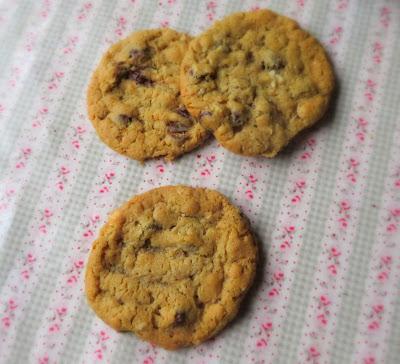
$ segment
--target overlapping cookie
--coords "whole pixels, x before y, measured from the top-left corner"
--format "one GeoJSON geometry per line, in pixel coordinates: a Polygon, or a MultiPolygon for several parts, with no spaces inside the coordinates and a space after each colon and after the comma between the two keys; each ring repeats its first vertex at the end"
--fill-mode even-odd
{"type": "Polygon", "coordinates": [[[198,118],[204,127],[211,130],[218,141],[226,148],[235,153],[251,156],[262,155],[272,158],[300,131],[314,124],[326,111],[334,84],[332,69],[324,50],[315,38],[300,28],[295,21],[267,10],[259,10],[253,12],[233,14],[216,23],[201,35],[193,39],[182,62],[181,73],[181,93],[187,108],[192,115],[198,118]]]}
{"type": "Polygon", "coordinates": [[[171,160],[197,147],[204,141],[208,134],[204,128],[186,110],[180,97],[179,80],[180,64],[191,38],[187,35],[168,29],[137,31],[127,38],[111,46],[105,54],[93,75],[88,90],[87,100],[89,116],[100,138],[109,146],[117,152],[140,161],[160,157],[171,160]]]}

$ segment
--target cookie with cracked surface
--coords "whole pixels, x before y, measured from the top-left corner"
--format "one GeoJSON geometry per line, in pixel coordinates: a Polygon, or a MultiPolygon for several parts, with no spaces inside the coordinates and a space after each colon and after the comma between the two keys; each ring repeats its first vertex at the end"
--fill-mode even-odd
{"type": "Polygon", "coordinates": [[[235,153],[245,155],[263,155],[267,157],[273,157],[299,132],[315,123],[325,113],[334,85],[333,71],[322,46],[308,33],[300,28],[295,21],[267,10],[258,10],[253,12],[233,14],[216,23],[208,30],[191,42],[181,65],[181,93],[186,106],[194,117],[198,117],[203,126],[213,131],[215,137],[224,147],[235,153]]]}
{"type": "Polygon", "coordinates": [[[119,153],[140,161],[151,158],[164,157],[168,160],[172,160],[184,153],[188,152],[201,144],[207,136],[206,130],[186,110],[180,97],[179,82],[180,64],[191,37],[169,29],[156,29],[139,31],[111,46],[101,60],[91,79],[87,94],[88,114],[101,140],[119,153]]]}
{"type": "Polygon", "coordinates": [[[85,285],[88,302],[99,317],[116,330],[134,332],[141,338],[168,349],[173,349],[198,344],[217,334],[236,314],[243,297],[253,281],[256,269],[257,247],[247,221],[236,208],[221,194],[213,190],[183,186],[168,186],[155,189],[134,197],[111,215],[94,244],[87,265],[85,285]]]}

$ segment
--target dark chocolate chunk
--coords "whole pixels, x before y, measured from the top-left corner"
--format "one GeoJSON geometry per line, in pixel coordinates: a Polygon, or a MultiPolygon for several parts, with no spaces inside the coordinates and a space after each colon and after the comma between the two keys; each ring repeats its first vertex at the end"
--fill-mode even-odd
{"type": "Polygon", "coordinates": [[[249,64],[250,63],[254,61],[254,56],[252,52],[250,51],[249,50],[246,54],[246,60],[249,64]]]}
{"type": "Polygon", "coordinates": [[[118,66],[116,70],[115,81],[114,87],[116,87],[120,84],[122,80],[130,78],[129,77],[129,73],[130,73],[129,69],[125,68],[121,66],[118,66]]]}
{"type": "Polygon", "coordinates": [[[183,312],[177,312],[175,315],[175,322],[174,320],[175,325],[183,325],[186,321],[186,314],[183,312]]]}
{"type": "Polygon", "coordinates": [[[185,107],[186,106],[180,106],[176,111],[177,113],[183,117],[187,118],[191,118],[191,116],[185,107]]]}
{"type": "Polygon", "coordinates": [[[167,123],[167,129],[170,134],[180,134],[184,133],[188,131],[190,127],[180,122],[176,121],[171,121],[167,123]]]}
{"type": "Polygon", "coordinates": [[[153,82],[153,81],[145,76],[141,71],[137,69],[134,69],[129,71],[129,79],[130,79],[136,82],[137,84],[147,86],[152,86],[153,82]]]}
{"type": "Polygon", "coordinates": [[[150,48],[146,48],[142,49],[133,48],[129,53],[130,58],[135,61],[138,60],[144,60],[145,58],[149,58],[151,54],[151,52],[150,48]]]}
{"type": "Polygon", "coordinates": [[[205,117],[213,115],[212,114],[212,112],[208,111],[201,111],[199,115],[200,120],[201,119],[205,117]]]}
{"type": "Polygon", "coordinates": [[[245,123],[246,122],[246,118],[244,114],[243,113],[233,112],[231,114],[230,120],[232,127],[234,130],[235,131],[240,131],[245,123]]]}

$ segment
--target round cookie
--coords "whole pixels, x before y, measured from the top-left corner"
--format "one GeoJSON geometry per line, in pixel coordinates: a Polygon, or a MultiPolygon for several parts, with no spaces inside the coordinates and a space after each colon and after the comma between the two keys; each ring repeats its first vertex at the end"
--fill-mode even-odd
{"type": "Polygon", "coordinates": [[[85,283],[88,302],[101,319],[118,331],[132,331],[143,339],[168,349],[173,349],[198,344],[213,336],[234,318],[244,295],[252,283],[256,271],[257,247],[246,220],[237,209],[221,194],[213,190],[180,186],[168,186],[155,189],[134,197],[111,215],[93,246],[87,266],[85,283]]]}
{"type": "Polygon", "coordinates": [[[104,143],[119,153],[140,161],[152,158],[161,157],[170,160],[199,146],[207,136],[206,130],[186,110],[180,97],[179,82],[180,64],[191,38],[187,35],[168,29],[155,29],[136,32],[110,47],[103,57],[92,77],[87,93],[88,114],[98,134],[104,143]]]}
{"type": "Polygon", "coordinates": [[[258,10],[253,12],[233,14],[216,23],[208,30],[191,42],[181,65],[181,94],[187,108],[194,117],[198,117],[203,126],[213,131],[215,137],[224,147],[235,153],[246,155],[262,155],[273,158],[298,132],[315,123],[325,113],[334,85],[334,79],[332,69],[322,46],[308,33],[300,28],[295,21],[267,10],[258,10]]]}

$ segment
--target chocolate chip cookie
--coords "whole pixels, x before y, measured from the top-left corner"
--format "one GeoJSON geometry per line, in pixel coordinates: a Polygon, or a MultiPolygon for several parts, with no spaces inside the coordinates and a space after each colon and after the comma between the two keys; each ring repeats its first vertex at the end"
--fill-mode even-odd
{"type": "Polygon", "coordinates": [[[243,297],[252,283],[255,274],[257,258],[257,247],[247,221],[236,208],[221,194],[213,190],[180,186],[168,186],[155,189],[134,197],[111,215],[93,246],[86,270],[86,291],[88,302],[99,317],[116,330],[133,332],[143,339],[168,349],[173,349],[198,344],[218,333],[236,314],[243,297]]]}
{"type": "Polygon", "coordinates": [[[181,88],[182,98],[189,112],[200,120],[203,126],[213,131],[214,135],[223,146],[235,153],[246,155],[263,155],[272,158],[299,132],[315,123],[325,113],[334,85],[333,72],[323,47],[308,33],[300,28],[295,21],[267,10],[258,10],[253,12],[233,14],[216,23],[208,30],[192,41],[181,65],[181,88]]]}
{"type": "Polygon", "coordinates": [[[88,90],[87,100],[89,116],[99,136],[109,147],[122,154],[140,161],[151,158],[162,157],[171,160],[193,149],[202,143],[207,136],[206,130],[188,112],[181,101],[179,86],[179,74],[180,64],[191,38],[187,35],[168,29],[137,31],[125,39],[111,46],[105,54],[93,75],[88,90]]]}

